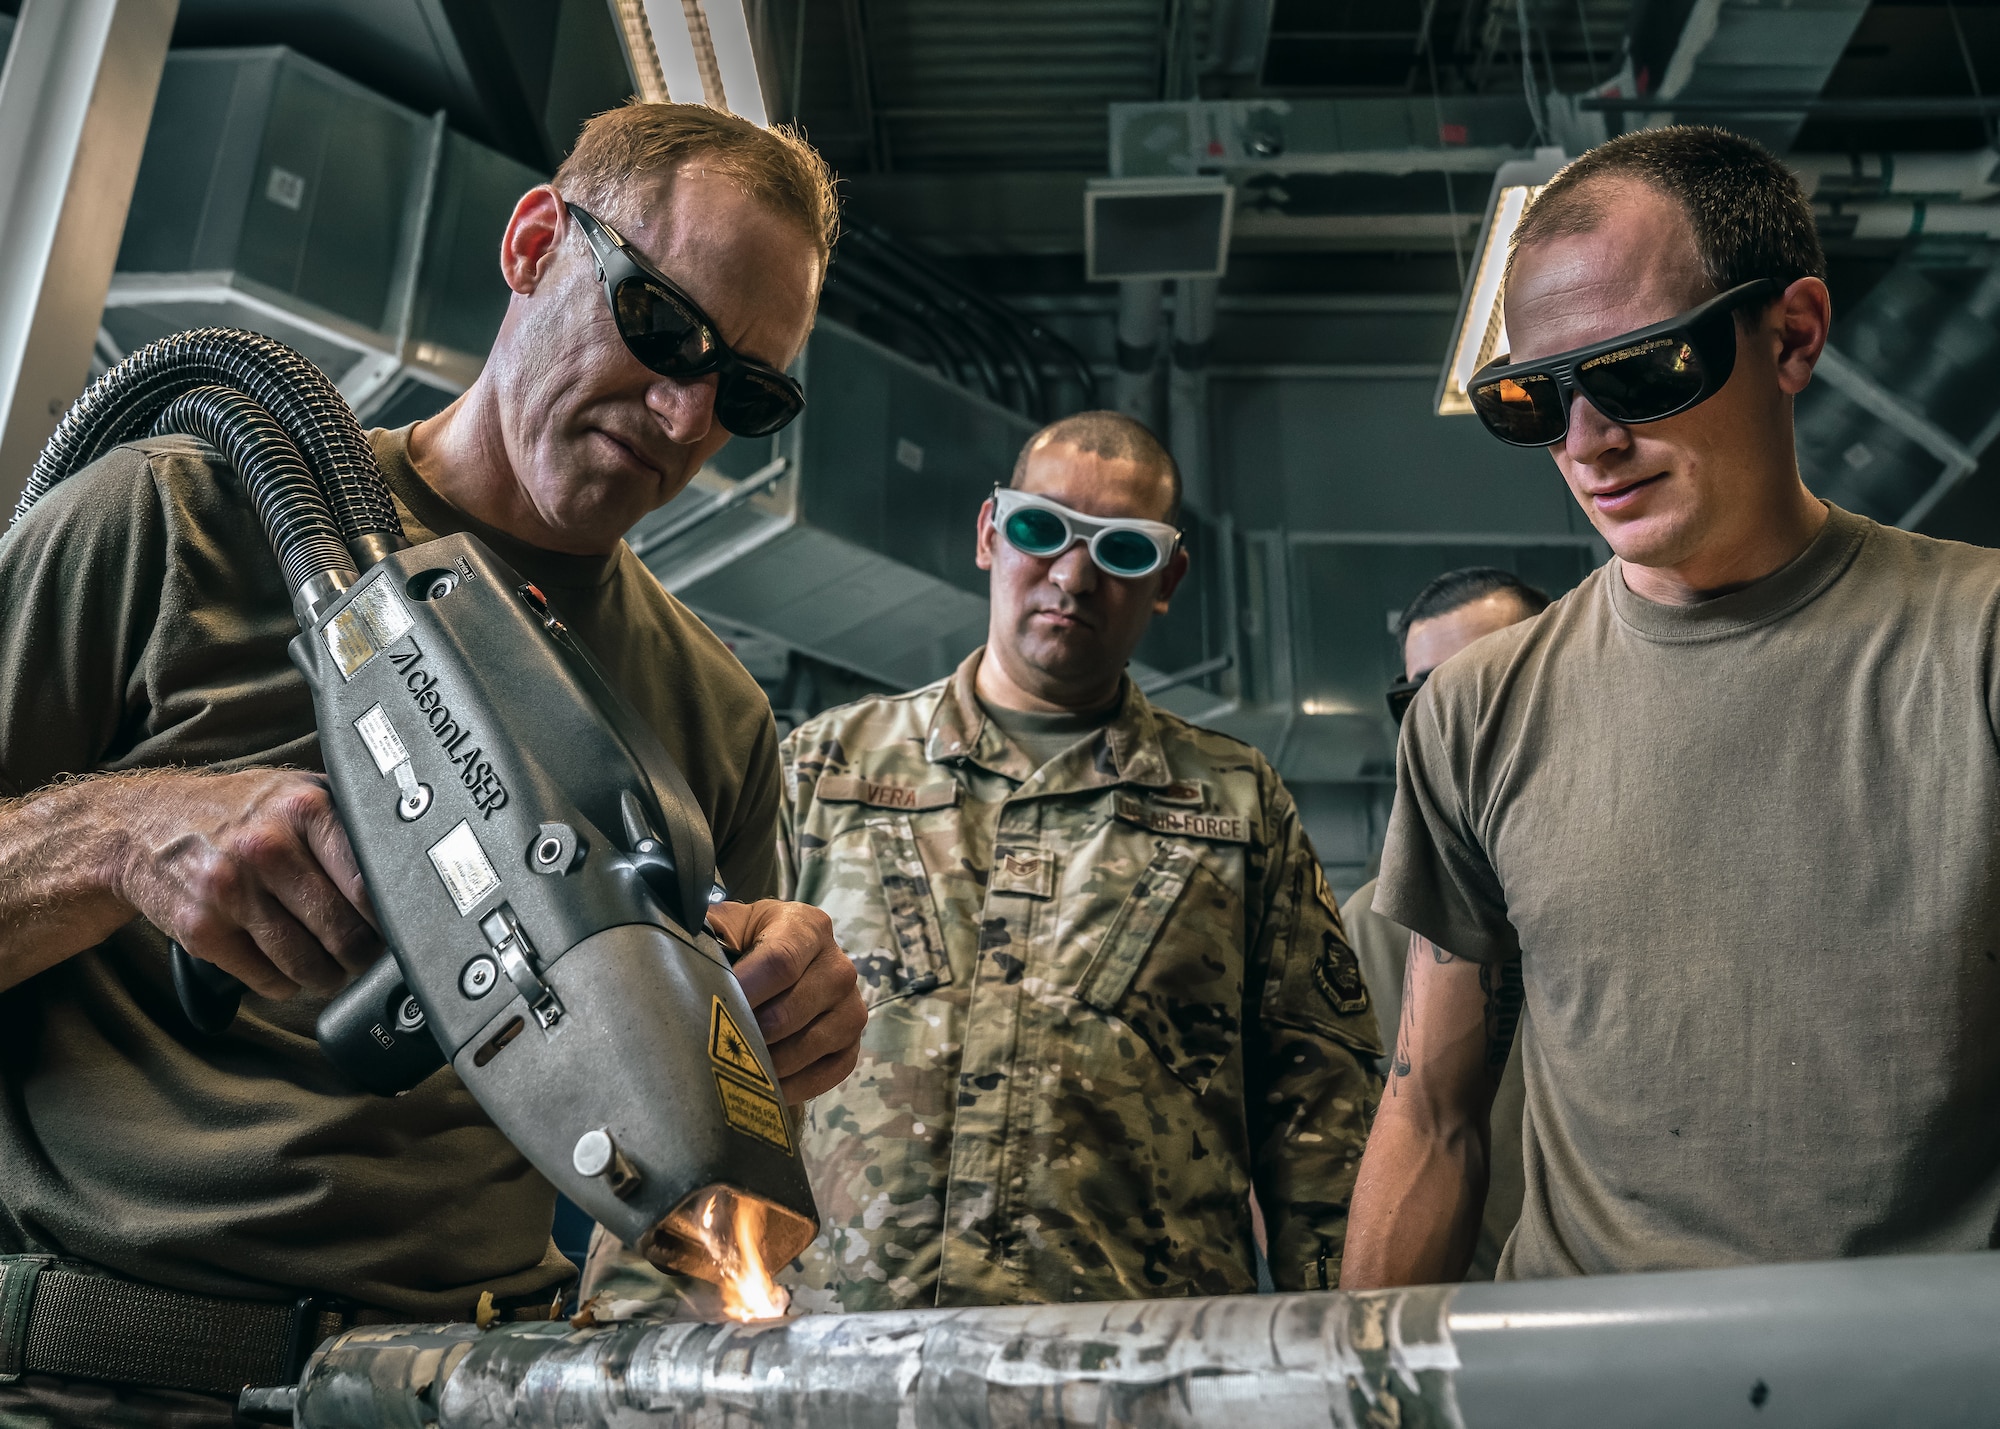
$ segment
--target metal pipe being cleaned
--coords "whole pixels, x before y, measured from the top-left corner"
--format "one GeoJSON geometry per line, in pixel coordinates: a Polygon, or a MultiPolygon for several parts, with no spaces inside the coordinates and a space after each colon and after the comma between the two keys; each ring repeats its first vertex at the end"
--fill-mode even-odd
{"type": "Polygon", "coordinates": [[[631,1323],[581,1330],[557,1323],[356,1329],[322,1347],[307,1367],[295,1408],[303,1429],[673,1426],[677,1429],[933,1428],[1150,1429],[1256,1424],[1257,1429],[1374,1429],[1719,1425],[1859,1426],[1986,1423],[2000,1399],[2000,1252],[1401,1290],[814,1316],[753,1324],[631,1323]]]}

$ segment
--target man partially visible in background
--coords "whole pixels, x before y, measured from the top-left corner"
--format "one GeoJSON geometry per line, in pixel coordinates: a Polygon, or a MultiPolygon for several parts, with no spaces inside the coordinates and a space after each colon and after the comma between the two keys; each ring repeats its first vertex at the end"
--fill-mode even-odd
{"type": "MultiPolygon", "coordinates": [[[[1495,567],[1468,567],[1441,574],[1422,589],[1398,619],[1405,675],[1387,694],[1397,724],[1433,669],[1485,636],[1539,615],[1550,604],[1549,597],[1511,572],[1495,567]]],[[[1501,1080],[1492,1112],[1493,1144],[1487,1199],[1468,1279],[1492,1279],[1501,1250],[1518,1219],[1524,1194],[1521,1129],[1525,1091],[1518,1037],[1501,1080]]],[[[1385,1049],[1384,1074],[1394,1056],[1410,930],[1373,910],[1377,881],[1371,877],[1342,907],[1342,919],[1366,981],[1385,1049]]]]}

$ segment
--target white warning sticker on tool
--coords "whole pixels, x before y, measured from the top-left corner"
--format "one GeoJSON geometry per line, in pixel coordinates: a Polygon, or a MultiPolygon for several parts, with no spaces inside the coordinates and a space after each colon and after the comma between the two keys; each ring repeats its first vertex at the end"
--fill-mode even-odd
{"type": "Polygon", "coordinates": [[[344,678],[350,678],[377,653],[394,643],[412,628],[413,622],[388,577],[380,571],[368,579],[350,601],[324,628],[324,639],[344,678]]]}
{"type": "Polygon", "coordinates": [[[382,706],[378,703],[365,712],[355,723],[355,728],[369,751],[381,774],[388,775],[400,765],[408,762],[410,757],[407,750],[382,706]]]}
{"type": "Polygon", "coordinates": [[[501,883],[469,822],[462,821],[428,850],[429,857],[461,916],[465,916],[501,883]]]}

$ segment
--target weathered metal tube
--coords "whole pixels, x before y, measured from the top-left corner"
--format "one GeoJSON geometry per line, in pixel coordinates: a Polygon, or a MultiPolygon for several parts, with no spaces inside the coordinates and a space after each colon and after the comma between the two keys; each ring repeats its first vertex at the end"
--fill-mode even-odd
{"type": "Polygon", "coordinates": [[[629,1323],[577,1332],[564,1323],[356,1329],[320,1348],[302,1380],[297,1422],[306,1429],[479,1429],[653,1425],[687,1429],[1069,1429],[1176,1429],[1186,1425],[1246,1429],[1378,1429],[1755,1424],[1837,1429],[1848,1425],[1988,1423],[2000,1404],[2000,1254],[1984,1253],[1535,1282],[1434,1287],[1355,1295],[1328,1293],[1106,1304],[957,1309],[818,1316],[748,1325],[629,1323]]]}

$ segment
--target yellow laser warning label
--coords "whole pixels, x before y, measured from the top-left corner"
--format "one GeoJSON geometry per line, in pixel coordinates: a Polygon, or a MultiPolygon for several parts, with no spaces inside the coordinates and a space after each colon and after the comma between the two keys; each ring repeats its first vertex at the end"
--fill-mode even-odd
{"type": "Polygon", "coordinates": [[[712,999],[711,1025],[708,1048],[711,1059],[718,1069],[743,1079],[768,1093],[776,1090],[752,1047],[726,1009],[719,996],[712,999]]]}
{"type": "Polygon", "coordinates": [[[768,1143],[789,1154],[792,1149],[788,1127],[783,1108],[775,1096],[749,1087],[731,1077],[718,1074],[715,1078],[725,1118],[733,1129],[768,1143]]]}

